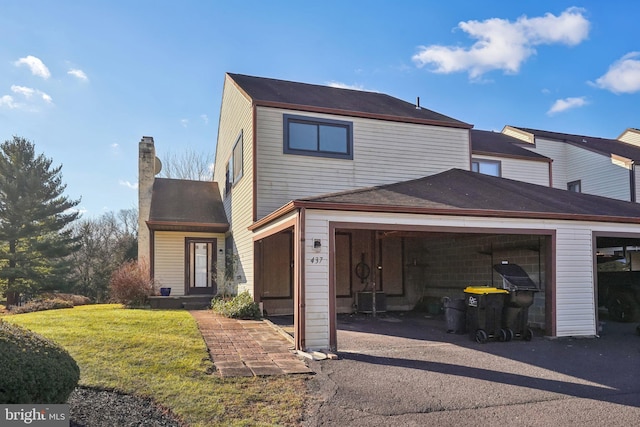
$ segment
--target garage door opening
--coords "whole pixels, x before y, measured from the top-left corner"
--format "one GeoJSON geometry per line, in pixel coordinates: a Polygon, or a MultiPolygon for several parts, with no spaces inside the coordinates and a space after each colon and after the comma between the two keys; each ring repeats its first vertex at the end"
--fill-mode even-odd
{"type": "Polygon", "coordinates": [[[503,263],[516,264],[521,266],[538,288],[532,305],[529,309],[529,325],[546,334],[550,323],[547,307],[551,292],[547,292],[552,265],[551,236],[540,234],[494,234],[479,232],[459,232],[384,230],[337,228],[335,232],[334,280],[336,317],[358,315],[367,316],[422,312],[436,316],[443,313],[442,301],[444,297],[455,299],[464,298],[464,289],[469,286],[489,286],[502,288],[504,284],[502,276],[495,270],[494,265],[503,263]]]}
{"type": "Polygon", "coordinates": [[[640,237],[621,237],[599,236],[596,239],[596,280],[598,316],[600,323],[607,322],[627,323],[640,321],[640,237]]]}

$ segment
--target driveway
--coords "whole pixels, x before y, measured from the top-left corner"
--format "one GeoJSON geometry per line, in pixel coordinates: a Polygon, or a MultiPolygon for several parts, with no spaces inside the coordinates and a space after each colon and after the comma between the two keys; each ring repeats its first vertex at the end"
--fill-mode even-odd
{"type": "Polygon", "coordinates": [[[434,425],[479,426],[500,424],[512,426],[586,425],[635,426],[640,418],[640,337],[635,334],[635,324],[606,323],[601,339],[549,339],[537,336],[531,341],[492,342],[477,344],[466,335],[447,334],[445,322],[439,317],[431,318],[421,315],[389,315],[375,319],[353,316],[340,317],[338,324],[339,360],[312,362],[310,367],[318,374],[309,382],[310,393],[316,397],[308,409],[304,422],[306,426],[346,425],[353,426],[417,426],[434,425]]]}

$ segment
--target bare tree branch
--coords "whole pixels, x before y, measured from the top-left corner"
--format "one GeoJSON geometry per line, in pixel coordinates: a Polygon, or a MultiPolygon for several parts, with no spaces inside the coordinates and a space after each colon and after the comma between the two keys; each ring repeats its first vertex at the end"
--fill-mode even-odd
{"type": "Polygon", "coordinates": [[[213,181],[213,154],[197,152],[192,149],[188,148],[179,153],[168,152],[160,159],[162,163],[162,169],[160,173],[160,177],[179,179],[205,181],[213,181]]]}

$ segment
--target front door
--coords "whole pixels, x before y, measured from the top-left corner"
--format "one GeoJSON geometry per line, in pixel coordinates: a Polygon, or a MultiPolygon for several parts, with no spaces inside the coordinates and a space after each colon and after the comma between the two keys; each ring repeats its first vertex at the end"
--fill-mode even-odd
{"type": "Polygon", "coordinates": [[[215,239],[198,239],[186,238],[186,294],[190,295],[207,294],[215,294],[217,291],[216,276],[216,259],[217,243],[215,239]]]}

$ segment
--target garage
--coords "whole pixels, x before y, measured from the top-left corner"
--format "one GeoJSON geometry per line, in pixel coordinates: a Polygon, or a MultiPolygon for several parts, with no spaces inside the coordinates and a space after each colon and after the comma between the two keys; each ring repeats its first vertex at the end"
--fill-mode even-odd
{"type": "Polygon", "coordinates": [[[449,171],[417,180],[293,201],[271,216],[251,226],[255,241],[292,227],[293,251],[293,297],[296,344],[299,349],[340,349],[337,337],[337,315],[363,309],[363,305],[369,304],[369,310],[384,301],[383,311],[409,311],[429,299],[461,296],[462,290],[468,285],[502,285],[502,278],[492,266],[505,262],[520,265],[540,289],[530,310],[530,322],[550,337],[576,336],[597,337],[599,323],[596,260],[599,246],[611,244],[602,239],[609,237],[635,238],[640,235],[640,208],[638,204],[550,188],[458,170],[449,171]]]}
{"type": "Polygon", "coordinates": [[[439,310],[443,297],[464,298],[463,290],[468,286],[503,286],[503,277],[495,270],[494,265],[509,263],[521,266],[537,286],[536,301],[531,310],[531,321],[542,330],[546,328],[545,309],[545,285],[550,239],[546,234],[524,234],[520,231],[499,230],[501,234],[492,234],[480,229],[455,232],[410,230],[406,228],[402,230],[336,229],[335,234],[335,289],[337,314],[352,313],[371,313],[374,283],[376,291],[376,312],[428,311],[439,310]]]}

